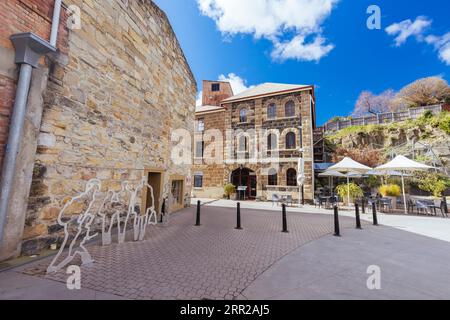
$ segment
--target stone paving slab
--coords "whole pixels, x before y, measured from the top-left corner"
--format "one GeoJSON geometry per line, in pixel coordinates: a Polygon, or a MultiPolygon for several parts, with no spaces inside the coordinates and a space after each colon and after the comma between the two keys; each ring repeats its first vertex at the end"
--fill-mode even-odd
{"type": "Polygon", "coordinates": [[[327,236],[298,248],[268,269],[243,292],[243,296],[250,300],[259,299],[288,299],[292,300],[305,299],[450,299],[450,243],[382,226],[378,227],[367,226],[362,230],[346,229],[341,238],[327,236]],[[381,290],[368,290],[366,283],[368,278],[367,269],[371,264],[381,268],[381,290]]]}
{"type": "MultiPolygon", "coordinates": [[[[89,249],[96,262],[91,266],[82,268],[82,288],[89,289],[130,299],[221,299],[231,300],[241,297],[241,293],[260,275],[281,258],[303,245],[333,232],[333,220],[331,216],[312,214],[288,214],[289,233],[281,233],[281,212],[244,209],[242,213],[243,230],[234,230],[236,217],[235,210],[230,208],[202,207],[202,226],[194,228],[195,216],[195,208],[189,208],[173,216],[169,226],[149,227],[146,241],[138,243],[115,244],[108,247],[93,246],[89,249]]],[[[67,277],[64,272],[53,275],[46,275],[46,279],[65,282],[67,277]]],[[[341,218],[342,229],[354,226],[354,219],[341,218]]],[[[48,265],[48,261],[37,268],[43,270],[48,265]]]]}

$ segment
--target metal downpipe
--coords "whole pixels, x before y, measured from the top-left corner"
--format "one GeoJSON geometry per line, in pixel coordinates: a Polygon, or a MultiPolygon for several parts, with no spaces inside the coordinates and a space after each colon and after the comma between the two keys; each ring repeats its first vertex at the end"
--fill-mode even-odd
{"type": "Polygon", "coordinates": [[[17,158],[20,148],[28,97],[30,87],[32,71],[32,66],[28,64],[22,64],[20,68],[20,73],[12,115],[10,126],[9,135],[3,165],[1,184],[0,209],[0,241],[3,239],[4,229],[6,222],[9,204],[9,200],[12,188],[17,158]]]}

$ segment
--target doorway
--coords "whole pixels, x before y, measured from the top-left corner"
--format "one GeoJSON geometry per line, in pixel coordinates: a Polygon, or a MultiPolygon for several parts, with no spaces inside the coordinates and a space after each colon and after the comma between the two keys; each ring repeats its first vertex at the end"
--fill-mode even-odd
{"type": "MultiPolygon", "coordinates": [[[[155,210],[158,215],[161,213],[161,203],[162,181],[163,183],[162,176],[162,172],[155,172],[151,171],[149,172],[148,173],[148,183],[153,189],[154,203],[155,201],[154,206],[155,210]]],[[[148,189],[147,191],[146,198],[146,203],[145,210],[152,206],[152,198],[150,193],[148,189]]]]}
{"type": "Polygon", "coordinates": [[[247,199],[255,199],[257,195],[257,177],[255,172],[247,168],[239,168],[232,172],[231,177],[231,183],[237,187],[246,187],[245,195],[247,199]]]}

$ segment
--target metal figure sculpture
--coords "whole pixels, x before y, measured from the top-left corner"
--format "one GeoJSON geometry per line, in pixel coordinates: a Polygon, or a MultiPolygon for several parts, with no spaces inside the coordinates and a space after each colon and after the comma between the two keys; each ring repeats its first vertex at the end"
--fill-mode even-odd
{"type": "MultiPolygon", "coordinates": [[[[66,266],[74,259],[77,254],[81,257],[82,265],[87,265],[94,262],[91,256],[85,247],[85,243],[98,235],[98,233],[91,234],[91,227],[98,215],[101,219],[102,244],[105,246],[112,244],[112,229],[117,223],[118,237],[118,244],[124,243],[128,224],[132,220],[134,241],[143,241],[145,238],[146,230],[148,225],[158,225],[158,220],[155,205],[154,192],[153,188],[144,177],[134,188],[127,182],[122,182],[120,191],[108,190],[102,200],[101,197],[101,181],[97,179],[93,179],[88,182],[84,192],[72,198],[67,202],[59,213],[57,221],[64,229],[65,236],[59,251],[47,269],[47,273],[57,272],[66,266]],[[74,237],[70,238],[69,225],[73,220],[63,220],[63,216],[67,212],[69,207],[80,202],[87,207],[84,211],[76,220],[77,226],[77,231],[74,237]],[[145,187],[150,194],[151,205],[143,216],[137,205],[138,196],[145,187]],[[65,250],[69,239],[71,240],[67,253],[65,250]],[[57,263],[63,254],[67,255],[62,261],[57,263]],[[79,241],[79,248],[74,248],[79,241]]],[[[168,214],[163,214],[164,223],[168,223],[168,214]]],[[[168,184],[164,189],[164,194],[171,195],[168,192],[168,184]]]]}
{"type": "Polygon", "coordinates": [[[117,222],[118,238],[118,243],[123,243],[125,239],[125,229],[122,229],[122,220],[121,213],[125,212],[123,211],[124,206],[122,200],[124,197],[128,183],[127,181],[121,183],[121,190],[118,192],[111,190],[108,191],[98,211],[98,215],[102,218],[102,245],[105,246],[112,244],[112,229],[116,221],[117,222]],[[108,220],[107,212],[114,212],[109,219],[109,226],[107,226],[108,220]]]}
{"type": "Polygon", "coordinates": [[[97,234],[91,234],[91,226],[95,219],[96,215],[93,211],[93,206],[99,199],[101,184],[100,180],[96,179],[92,179],[87,184],[84,192],[74,197],[69,201],[67,202],[59,213],[57,221],[64,229],[65,236],[59,251],[47,269],[47,273],[53,273],[59,271],[71,262],[77,254],[81,257],[82,265],[87,265],[93,263],[94,261],[84,245],[88,241],[97,236],[97,234]],[[70,236],[69,231],[69,225],[71,220],[65,222],[62,218],[64,214],[70,206],[77,202],[87,203],[85,202],[88,201],[87,209],[76,219],[77,225],[77,232],[71,241],[66,253],[64,251],[70,236]],[[61,262],[57,263],[59,259],[64,253],[67,255],[61,262]],[[79,239],[81,238],[80,244],[78,248],[74,248],[79,239]]]}

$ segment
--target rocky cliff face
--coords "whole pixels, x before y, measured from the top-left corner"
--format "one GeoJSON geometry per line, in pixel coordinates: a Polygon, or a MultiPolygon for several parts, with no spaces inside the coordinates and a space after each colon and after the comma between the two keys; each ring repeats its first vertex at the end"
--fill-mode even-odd
{"type": "Polygon", "coordinates": [[[425,157],[433,162],[433,153],[446,165],[450,164],[450,135],[438,127],[435,127],[431,122],[420,125],[413,123],[399,123],[391,125],[353,128],[349,130],[343,130],[333,135],[327,137],[328,141],[334,146],[349,149],[356,149],[371,148],[379,150],[386,155],[393,153],[420,156],[425,157]]]}

